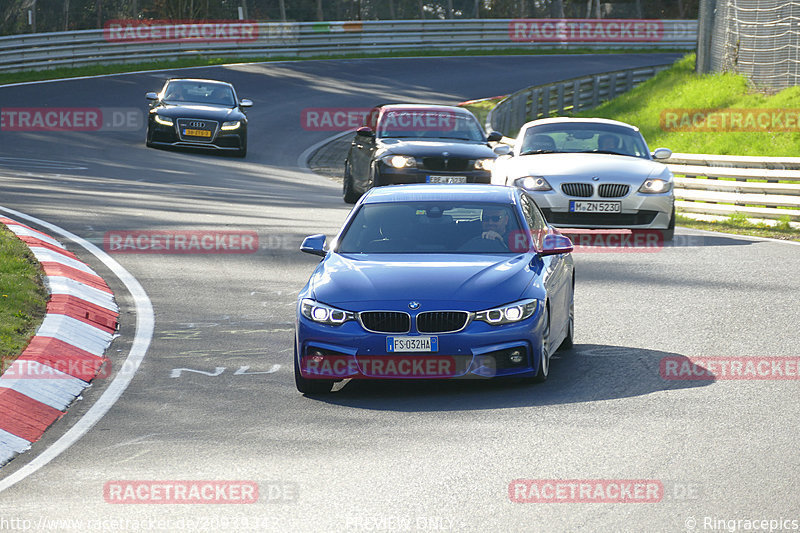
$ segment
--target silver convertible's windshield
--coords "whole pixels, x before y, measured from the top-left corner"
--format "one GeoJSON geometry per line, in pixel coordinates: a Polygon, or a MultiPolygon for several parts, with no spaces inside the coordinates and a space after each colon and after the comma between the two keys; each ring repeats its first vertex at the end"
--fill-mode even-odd
{"type": "Polygon", "coordinates": [[[190,81],[172,81],[166,87],[164,93],[163,100],[168,103],[190,103],[216,105],[232,107],[236,104],[233,92],[229,86],[217,83],[210,83],[190,81]]]}
{"type": "Polygon", "coordinates": [[[525,155],[547,153],[606,153],[645,158],[649,159],[650,155],[642,137],[637,131],[617,125],[588,122],[565,122],[538,125],[531,127],[526,130],[520,150],[519,155],[525,155]]]}
{"type": "Polygon", "coordinates": [[[516,243],[521,237],[520,225],[513,206],[506,204],[439,202],[394,202],[377,204],[366,204],[361,207],[340,239],[337,251],[343,254],[384,253],[469,253],[486,254],[509,253],[520,248],[516,243]]]}
{"type": "Polygon", "coordinates": [[[481,126],[472,115],[462,112],[451,111],[446,109],[439,110],[423,109],[399,109],[386,111],[381,117],[378,127],[378,136],[384,138],[449,139],[482,142],[486,140],[481,126]]]}

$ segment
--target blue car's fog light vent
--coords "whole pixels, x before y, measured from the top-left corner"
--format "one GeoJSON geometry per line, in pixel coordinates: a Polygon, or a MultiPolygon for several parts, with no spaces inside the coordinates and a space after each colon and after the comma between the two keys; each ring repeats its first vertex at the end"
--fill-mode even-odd
{"type": "Polygon", "coordinates": [[[579,197],[591,197],[593,194],[593,185],[585,183],[565,183],[561,185],[562,192],[568,196],[579,197]]]}
{"type": "Polygon", "coordinates": [[[380,333],[404,333],[410,331],[410,315],[404,312],[384,311],[366,311],[359,314],[360,320],[363,327],[370,331],[380,333]]]}
{"type": "Polygon", "coordinates": [[[600,197],[609,198],[623,197],[627,195],[630,189],[629,185],[623,184],[601,184],[598,188],[598,193],[600,197]]]}
{"type": "Polygon", "coordinates": [[[426,312],[420,313],[417,317],[417,330],[421,333],[443,333],[459,331],[466,326],[469,314],[463,311],[436,311],[434,312],[426,312]]]}

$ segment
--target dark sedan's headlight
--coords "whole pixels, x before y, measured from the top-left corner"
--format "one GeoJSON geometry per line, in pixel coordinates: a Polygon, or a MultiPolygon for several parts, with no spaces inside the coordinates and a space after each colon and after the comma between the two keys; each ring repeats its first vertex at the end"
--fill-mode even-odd
{"type": "Polygon", "coordinates": [[[339,325],[349,320],[355,320],[355,314],[351,312],[338,309],[315,301],[311,299],[303,299],[301,302],[301,314],[305,317],[319,323],[329,325],[339,325]]]}
{"type": "Polygon", "coordinates": [[[670,181],[659,179],[647,179],[642,185],[639,189],[639,192],[647,194],[659,194],[667,192],[671,189],[672,185],[670,181]]]}
{"type": "Polygon", "coordinates": [[[534,299],[526,299],[507,305],[477,312],[475,316],[475,320],[480,320],[492,325],[499,325],[519,322],[534,315],[538,307],[538,300],[534,299]]]}
{"type": "Polygon", "coordinates": [[[407,168],[411,168],[416,167],[416,160],[413,156],[399,155],[386,155],[381,158],[382,162],[391,167],[398,169],[407,168]]]}
{"type": "Polygon", "coordinates": [[[156,113],[155,115],[154,113],[154,119],[156,123],[166,126],[173,126],[174,124],[172,119],[168,117],[163,117],[156,113]]]}
{"type": "Polygon", "coordinates": [[[230,131],[238,129],[241,125],[241,121],[237,120],[236,121],[232,121],[224,122],[223,123],[221,127],[221,130],[226,131],[230,131]]]}
{"type": "Polygon", "coordinates": [[[474,167],[477,170],[481,170],[490,171],[494,168],[495,158],[482,158],[475,160],[474,167]]]}

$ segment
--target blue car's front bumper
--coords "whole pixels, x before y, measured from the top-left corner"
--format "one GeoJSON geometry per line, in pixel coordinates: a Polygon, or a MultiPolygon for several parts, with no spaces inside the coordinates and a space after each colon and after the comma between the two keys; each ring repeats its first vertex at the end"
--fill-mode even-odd
{"type": "Polygon", "coordinates": [[[295,362],[304,378],[333,379],[363,378],[406,379],[519,376],[524,377],[535,375],[542,355],[543,335],[545,328],[541,304],[534,315],[517,323],[494,325],[472,319],[463,330],[453,333],[421,334],[412,326],[410,332],[401,334],[375,333],[365,330],[358,321],[352,320],[336,326],[326,325],[315,322],[298,313],[296,332],[296,345],[295,362]],[[437,351],[418,353],[390,353],[387,348],[387,337],[430,336],[437,338],[437,351]]]}

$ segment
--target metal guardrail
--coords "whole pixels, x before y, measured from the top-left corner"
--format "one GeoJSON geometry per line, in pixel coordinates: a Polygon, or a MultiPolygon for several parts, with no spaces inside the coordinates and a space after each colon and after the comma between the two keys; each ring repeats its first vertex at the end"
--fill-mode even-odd
{"type": "MultiPolygon", "coordinates": [[[[137,35],[135,31],[113,33],[111,29],[48,33],[0,37],[0,71],[34,70],[108,63],[134,63],[202,56],[211,57],[275,57],[300,58],[315,55],[339,55],[351,53],[378,53],[414,50],[428,50],[559,49],[566,50],[578,48],[598,49],[661,48],[692,50],[696,45],[697,21],[689,20],[650,21],[660,28],[657,36],[646,38],[618,30],[612,37],[608,29],[585,35],[571,29],[574,39],[565,28],[582,22],[578,20],[560,20],[529,22],[528,33],[521,38],[512,29],[521,21],[510,19],[464,19],[460,20],[423,20],[304,23],[268,23],[240,22],[249,31],[247,38],[235,40],[229,33],[227,39],[212,35],[206,38],[201,35],[189,38],[188,34],[175,30],[182,25],[160,27],[173,29],[172,35],[183,35],[170,40],[137,35]],[[540,24],[536,31],[550,31],[547,35],[532,32],[530,24],[540,24]]],[[[601,20],[586,20],[585,24],[604,24],[608,28],[628,22],[601,20]]],[[[228,31],[239,22],[230,20],[228,31]]]]}
{"type": "Polygon", "coordinates": [[[636,86],[652,77],[659,72],[668,68],[670,64],[657,66],[634,68],[581,77],[553,83],[529,87],[516,92],[501,100],[489,113],[486,120],[486,129],[499,131],[510,137],[515,137],[520,128],[529,121],[548,117],[555,114],[561,116],[596,107],[601,103],[629,91],[636,86]]]}
{"type": "Polygon", "coordinates": [[[676,207],[681,212],[713,215],[728,215],[741,212],[749,217],[775,219],[786,217],[793,221],[800,221],[800,158],[787,158],[724,156],[696,154],[674,154],[666,163],[675,176],[676,207]]]}

